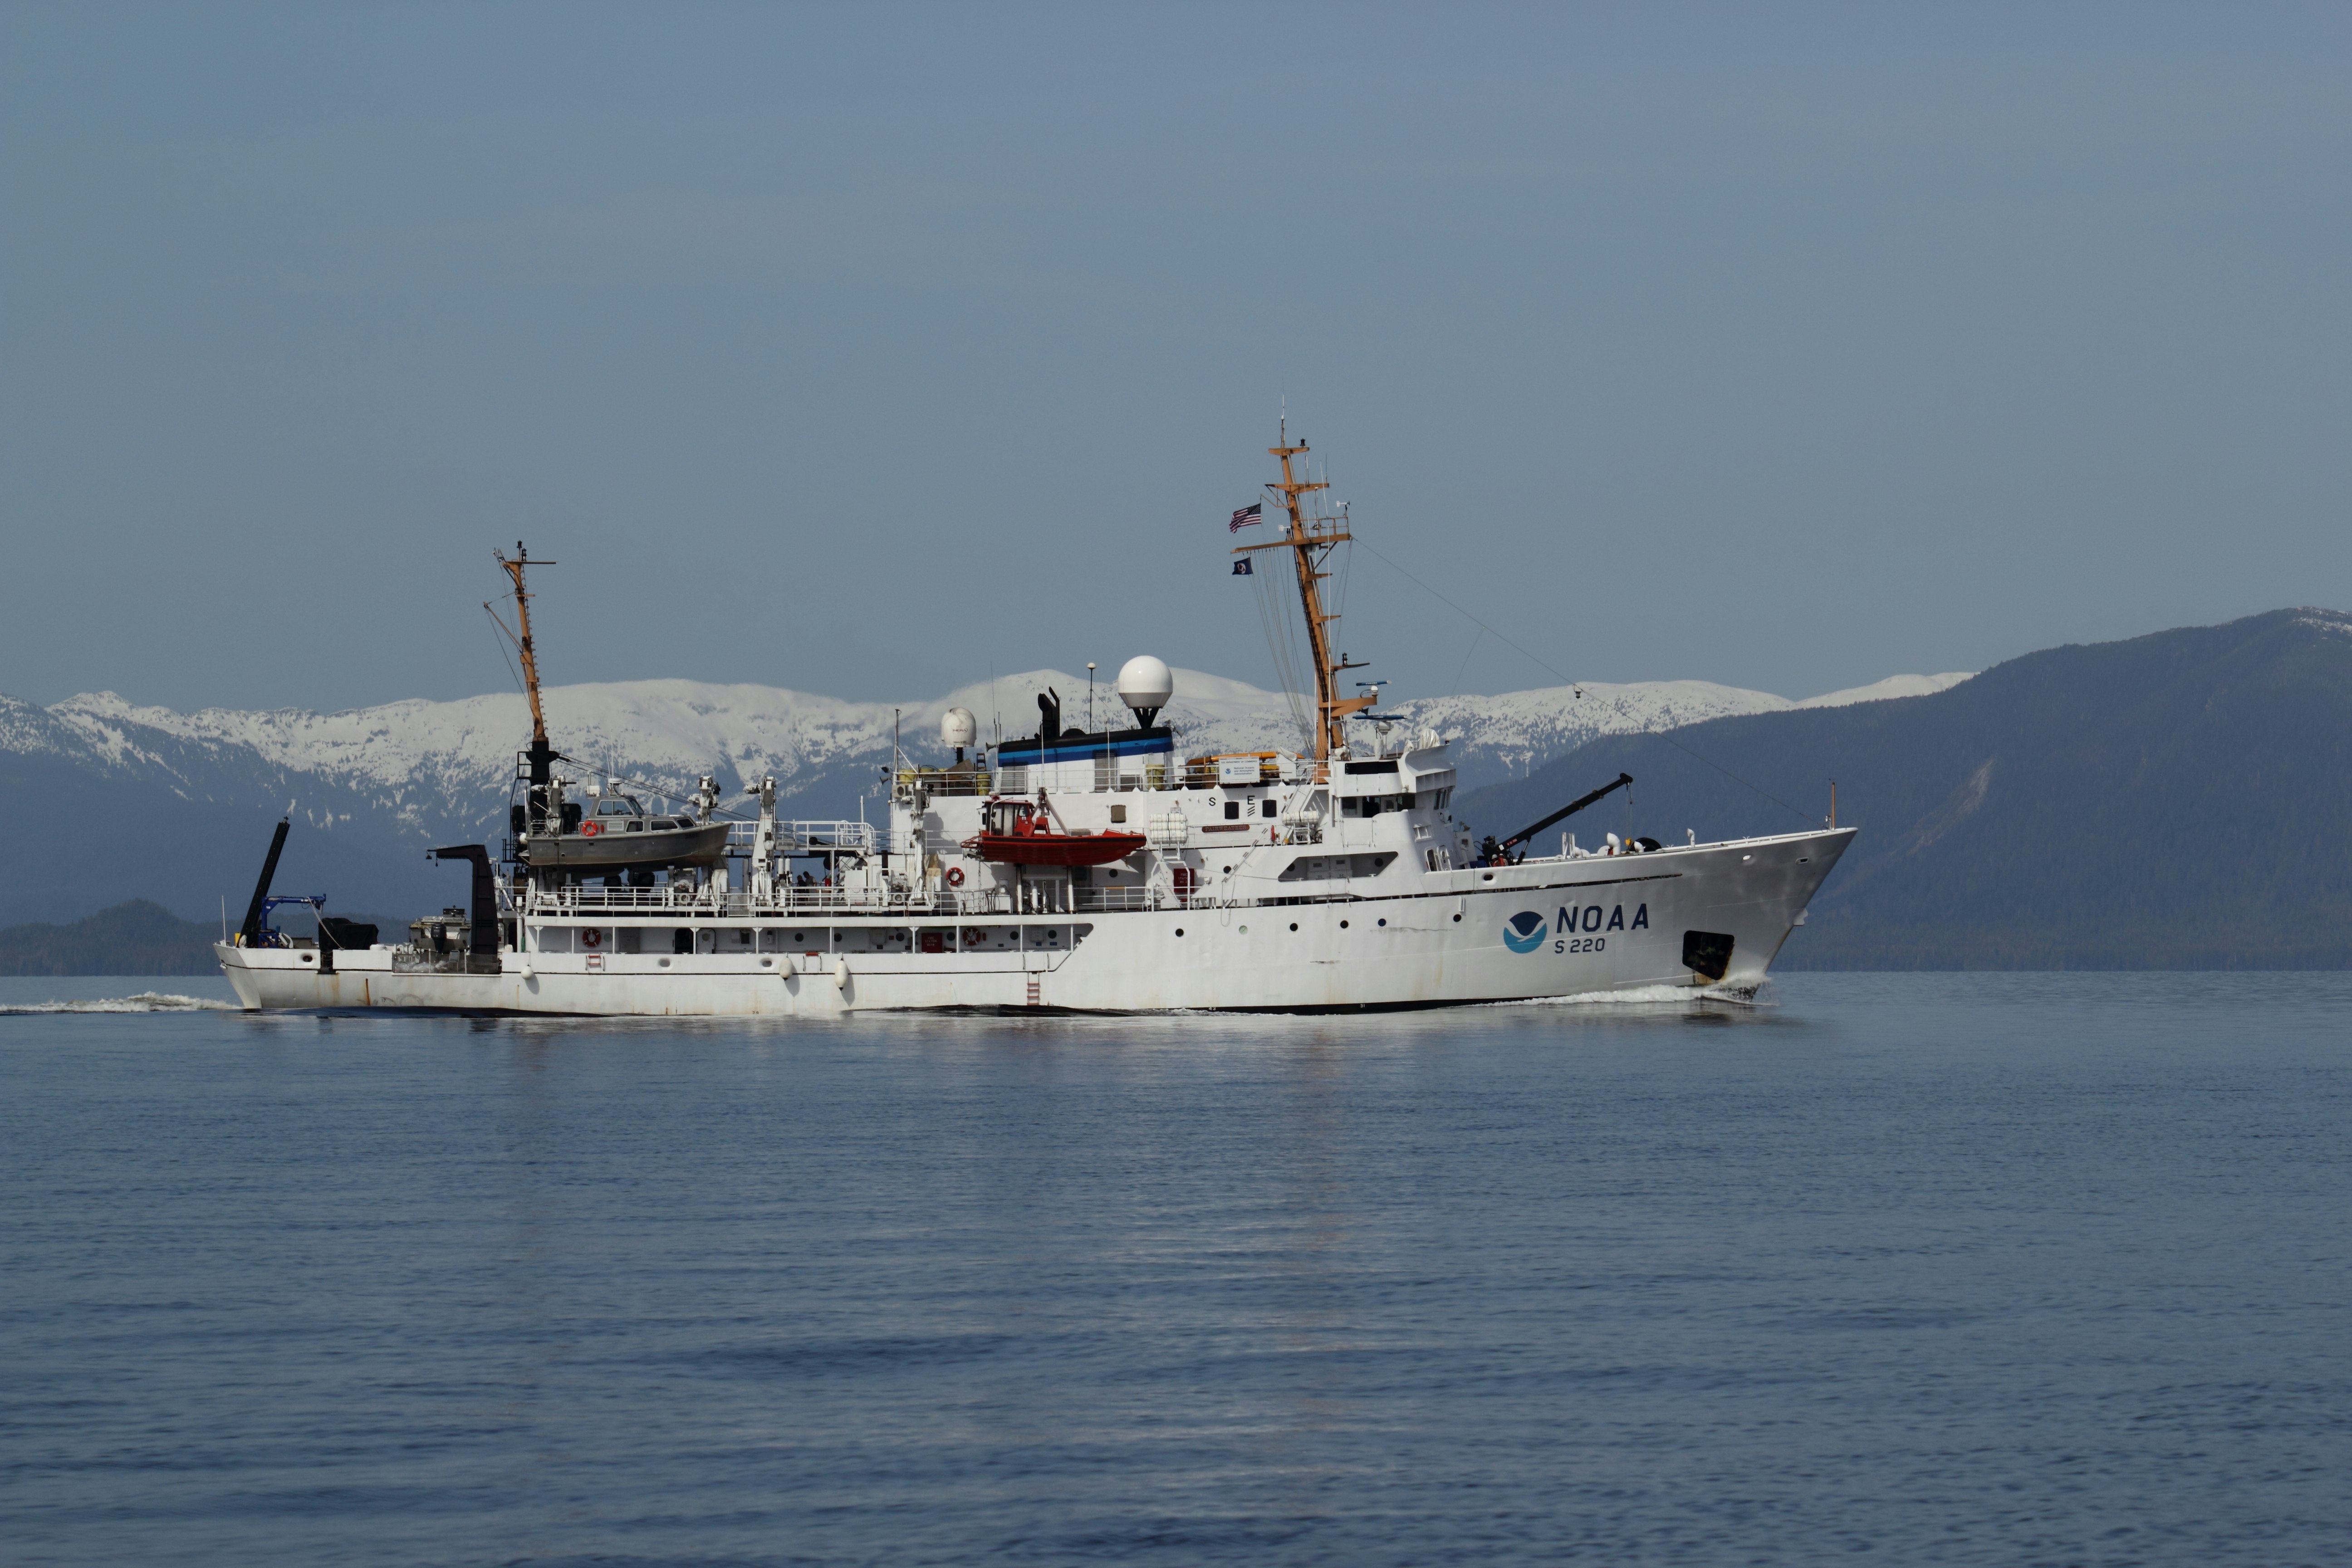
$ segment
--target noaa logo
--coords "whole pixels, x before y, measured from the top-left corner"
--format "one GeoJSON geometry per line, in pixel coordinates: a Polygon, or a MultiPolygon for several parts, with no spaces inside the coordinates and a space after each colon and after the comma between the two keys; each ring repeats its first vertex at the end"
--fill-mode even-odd
{"type": "Polygon", "coordinates": [[[1504,934],[1504,942],[1510,951],[1519,953],[1532,953],[1541,946],[1548,933],[1546,921],[1536,911],[1523,911],[1508,919],[1504,934]]]}

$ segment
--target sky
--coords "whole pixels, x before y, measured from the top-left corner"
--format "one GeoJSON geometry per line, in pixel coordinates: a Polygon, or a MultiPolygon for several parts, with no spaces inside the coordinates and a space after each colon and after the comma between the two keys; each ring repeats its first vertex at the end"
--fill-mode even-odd
{"type": "Polygon", "coordinates": [[[1137,652],[1266,685],[1275,675],[1252,586],[1229,575],[1227,513],[1258,497],[1284,408],[1354,519],[1340,643],[1398,698],[1601,680],[1705,679],[1797,696],[2306,603],[2350,608],[2352,9],[2323,7],[285,5],[0,7],[0,691],[45,703],[97,689],[173,707],[342,709],[512,685],[481,603],[499,593],[494,544],[558,561],[534,584],[545,679],[751,680],[861,700],[926,699],[996,670],[1116,665],[1137,652]]]}

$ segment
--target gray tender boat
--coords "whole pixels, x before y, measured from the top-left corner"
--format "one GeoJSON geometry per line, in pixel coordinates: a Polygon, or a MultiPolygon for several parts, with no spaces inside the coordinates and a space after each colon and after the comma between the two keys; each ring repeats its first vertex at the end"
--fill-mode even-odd
{"type": "Polygon", "coordinates": [[[588,811],[566,806],[561,813],[526,818],[527,830],[520,841],[520,857],[533,871],[564,870],[593,876],[614,870],[716,865],[723,856],[729,834],[729,823],[648,813],[633,795],[606,794],[590,800],[588,811]]]}

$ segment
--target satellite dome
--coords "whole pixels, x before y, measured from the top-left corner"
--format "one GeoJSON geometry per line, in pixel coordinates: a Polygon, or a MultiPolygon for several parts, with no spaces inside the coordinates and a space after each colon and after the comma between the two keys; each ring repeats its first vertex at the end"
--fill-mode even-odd
{"type": "Polygon", "coordinates": [[[1132,658],[1120,668],[1115,688],[1122,702],[1136,713],[1139,724],[1148,727],[1161,708],[1173,697],[1173,674],[1161,659],[1149,655],[1132,658]]]}
{"type": "Polygon", "coordinates": [[[941,744],[954,748],[964,748],[974,744],[977,731],[975,716],[967,709],[958,706],[948,709],[941,717],[940,730],[941,744]]]}

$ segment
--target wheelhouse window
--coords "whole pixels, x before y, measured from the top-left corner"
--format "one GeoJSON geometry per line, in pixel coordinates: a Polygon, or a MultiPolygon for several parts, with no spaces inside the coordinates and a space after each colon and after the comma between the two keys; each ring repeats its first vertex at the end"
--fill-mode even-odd
{"type": "Polygon", "coordinates": [[[1384,812],[1403,811],[1413,807],[1417,797],[1412,793],[1342,798],[1342,816],[1375,816],[1384,812]]]}

